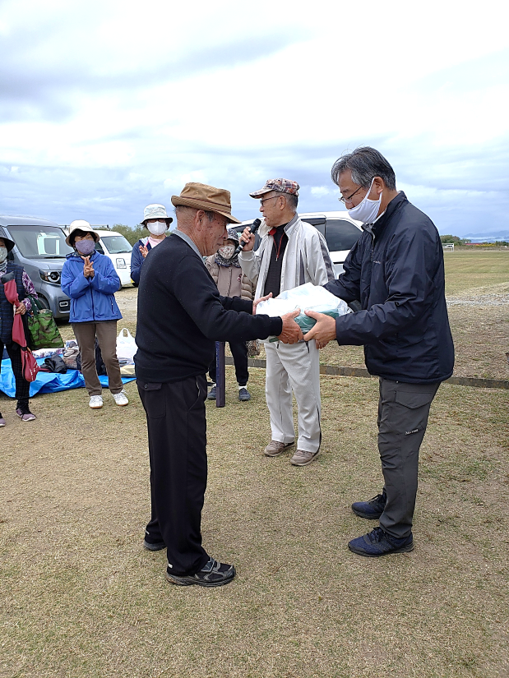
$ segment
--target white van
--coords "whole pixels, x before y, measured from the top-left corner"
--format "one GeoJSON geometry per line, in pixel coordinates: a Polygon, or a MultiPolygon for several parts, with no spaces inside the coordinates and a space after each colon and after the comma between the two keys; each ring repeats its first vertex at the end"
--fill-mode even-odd
{"type": "MultiPolygon", "coordinates": [[[[347,211],[336,211],[305,213],[299,213],[300,219],[314,226],[324,235],[328,246],[336,277],[340,275],[343,271],[343,264],[350,250],[362,234],[361,222],[353,219],[349,216],[347,211]]],[[[234,227],[240,235],[246,226],[251,226],[254,220],[248,220],[234,227]]],[[[260,239],[257,233],[255,243],[255,250],[259,245],[260,239]]]]}
{"type": "Polygon", "coordinates": [[[131,258],[132,246],[126,238],[121,234],[117,232],[108,230],[98,230],[94,229],[99,236],[100,240],[96,244],[96,250],[100,253],[110,258],[121,281],[122,286],[132,286],[132,281],[130,276],[131,272],[131,258]]]}

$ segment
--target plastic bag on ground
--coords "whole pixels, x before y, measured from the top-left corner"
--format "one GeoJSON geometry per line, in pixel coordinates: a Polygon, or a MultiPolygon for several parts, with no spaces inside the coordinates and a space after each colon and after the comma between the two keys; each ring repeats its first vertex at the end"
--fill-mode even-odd
{"type": "Polygon", "coordinates": [[[282,293],[275,298],[271,298],[258,304],[256,314],[264,314],[273,317],[281,316],[297,309],[302,311],[295,319],[305,335],[313,327],[316,321],[304,313],[305,310],[310,310],[328,315],[334,318],[352,312],[347,303],[321,286],[316,286],[311,283],[307,283],[282,293]]]}
{"type": "Polygon", "coordinates": [[[116,345],[118,361],[128,362],[132,363],[137,350],[137,346],[133,337],[127,328],[123,328],[118,335],[116,345]]]}

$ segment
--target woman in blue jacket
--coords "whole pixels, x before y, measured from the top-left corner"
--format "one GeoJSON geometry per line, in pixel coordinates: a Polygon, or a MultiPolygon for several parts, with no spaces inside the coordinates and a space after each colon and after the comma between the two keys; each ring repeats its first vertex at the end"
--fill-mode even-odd
{"type": "Polygon", "coordinates": [[[158,204],[150,204],[144,208],[144,218],[141,224],[148,229],[150,235],[137,241],[132,250],[131,261],[131,278],[135,286],[139,285],[141,272],[144,261],[149,251],[159,244],[164,241],[168,229],[173,219],[167,215],[164,205],[158,204]]]}
{"type": "Polygon", "coordinates": [[[62,270],[61,279],[62,291],[71,298],[70,320],[81,354],[82,371],[86,387],[90,397],[89,406],[94,409],[103,407],[102,387],[97,374],[95,356],[95,338],[97,338],[108,376],[109,388],[117,405],[124,406],[129,403],[122,384],[119,364],[116,353],[117,322],[122,316],[117,305],[114,294],[122,285],[110,259],[95,250],[95,245],[99,237],[86,220],[75,220],[70,225],[70,231],[66,241],[75,251],[69,254],[62,270]]]}

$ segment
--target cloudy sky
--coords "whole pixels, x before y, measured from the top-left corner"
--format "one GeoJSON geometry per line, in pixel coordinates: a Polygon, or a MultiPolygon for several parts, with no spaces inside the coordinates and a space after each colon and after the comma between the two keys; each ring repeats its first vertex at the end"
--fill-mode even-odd
{"type": "Polygon", "coordinates": [[[228,0],[182,2],[155,0],[143,3],[130,0],[0,0],[0,213],[38,215],[64,224],[81,217],[95,224],[138,224],[146,204],[159,201],[171,207],[170,199],[188,181],[199,181],[230,189],[234,214],[242,219],[255,217],[259,205],[247,195],[262,186],[267,178],[287,177],[301,184],[300,211],[340,210],[337,188],[330,181],[330,167],[336,158],[359,145],[374,145],[388,158],[396,172],[398,183],[412,202],[429,214],[443,235],[509,233],[509,32],[501,1],[433,0],[422,2],[351,2],[312,0],[288,2],[228,0]]]}

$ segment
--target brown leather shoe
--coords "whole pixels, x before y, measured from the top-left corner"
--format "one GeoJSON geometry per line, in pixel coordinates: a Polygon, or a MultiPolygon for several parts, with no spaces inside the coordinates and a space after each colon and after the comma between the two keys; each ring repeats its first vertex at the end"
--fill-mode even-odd
{"type": "Polygon", "coordinates": [[[269,457],[274,457],[279,456],[282,452],[295,444],[294,441],[286,444],[282,442],[271,440],[271,441],[264,451],[264,454],[269,457]]]}

